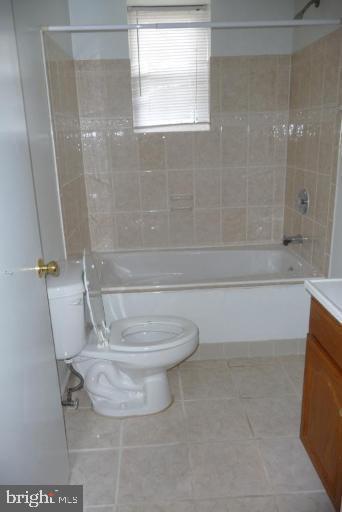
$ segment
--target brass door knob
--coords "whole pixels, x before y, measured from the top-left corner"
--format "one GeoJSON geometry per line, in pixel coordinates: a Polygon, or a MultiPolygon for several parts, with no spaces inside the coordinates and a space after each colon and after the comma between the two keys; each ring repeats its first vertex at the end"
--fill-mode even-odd
{"type": "Polygon", "coordinates": [[[42,278],[42,277],[46,277],[46,275],[51,275],[56,277],[60,274],[60,269],[59,264],[55,261],[51,261],[46,264],[45,264],[43,259],[39,259],[37,263],[36,269],[39,277],[42,278]]]}

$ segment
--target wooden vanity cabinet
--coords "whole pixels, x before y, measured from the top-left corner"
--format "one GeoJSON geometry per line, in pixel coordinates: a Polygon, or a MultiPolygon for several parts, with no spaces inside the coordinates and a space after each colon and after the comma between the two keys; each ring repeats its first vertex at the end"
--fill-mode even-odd
{"type": "Polygon", "coordinates": [[[336,511],[340,511],[342,491],[342,325],[323,308],[316,300],[312,298],[311,305],[310,324],[307,342],[303,394],[302,412],[300,437],[312,462],[316,469],[326,490],[332,501],[336,511]]]}

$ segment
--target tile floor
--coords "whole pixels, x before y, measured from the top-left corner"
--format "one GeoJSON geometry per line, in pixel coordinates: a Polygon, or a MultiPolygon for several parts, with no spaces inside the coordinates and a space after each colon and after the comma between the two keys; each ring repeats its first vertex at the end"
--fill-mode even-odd
{"type": "Polygon", "coordinates": [[[72,471],[71,483],[84,484],[85,512],[329,512],[333,510],[318,478],[298,438],[300,419],[300,405],[304,362],[303,356],[186,362],[169,372],[175,402],[167,411],[153,416],[118,420],[95,415],[84,391],[79,392],[80,408],[76,411],[67,410],[65,415],[72,471]]]}

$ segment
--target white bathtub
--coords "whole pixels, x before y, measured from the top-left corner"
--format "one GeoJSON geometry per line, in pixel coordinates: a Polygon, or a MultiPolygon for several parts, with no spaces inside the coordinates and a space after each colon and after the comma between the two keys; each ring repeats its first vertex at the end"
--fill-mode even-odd
{"type": "Polygon", "coordinates": [[[218,343],[252,341],[301,339],[306,336],[309,314],[309,297],[304,289],[303,282],[305,278],[317,276],[315,271],[287,249],[281,246],[246,246],[233,248],[143,251],[133,251],[98,254],[97,261],[108,321],[129,316],[152,314],[167,314],[183,316],[192,320],[199,326],[201,343],[218,343]]]}

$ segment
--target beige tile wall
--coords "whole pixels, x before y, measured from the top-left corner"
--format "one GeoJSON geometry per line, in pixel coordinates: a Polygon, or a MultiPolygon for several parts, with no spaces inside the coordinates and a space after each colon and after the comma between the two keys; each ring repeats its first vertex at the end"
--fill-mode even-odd
{"type": "Polygon", "coordinates": [[[338,147],[341,122],[341,114],[336,107],[342,104],[342,28],[293,54],[292,63],[290,107],[290,134],[288,144],[288,162],[286,184],[286,200],[284,230],[287,235],[301,233],[310,239],[301,246],[293,246],[293,250],[299,252],[308,262],[312,263],[323,273],[327,274],[329,262],[336,183],[338,147]],[[295,200],[297,192],[304,187],[308,189],[310,196],[310,207],[307,215],[303,216],[295,210],[295,200]]]}
{"type": "Polygon", "coordinates": [[[83,248],[90,248],[90,237],[88,223],[88,213],[83,166],[81,135],[79,117],[74,61],[65,53],[57,43],[47,36],[45,42],[52,118],[57,166],[58,181],[62,211],[63,224],[67,255],[77,255],[81,253],[83,248]]]}
{"type": "Polygon", "coordinates": [[[47,43],[48,69],[63,219],[68,254],[74,254],[91,245],[93,250],[109,250],[125,248],[219,245],[279,242],[283,233],[292,234],[299,232],[311,239],[302,246],[293,246],[304,258],[323,272],[327,272],[330,250],[335,191],[340,115],[335,107],[342,104],[341,29],[327,36],[293,55],[291,65],[289,56],[272,56],[211,58],[211,131],[205,132],[135,134],[133,130],[129,62],[125,60],[73,61],[51,40],[47,43]],[[300,216],[295,209],[295,194],[303,185],[310,191],[310,208],[307,216],[300,216]]]}
{"type": "Polygon", "coordinates": [[[92,250],[109,250],[124,248],[220,245],[242,243],[280,242],[282,235],[285,186],[290,71],[290,58],[285,56],[213,58],[211,62],[211,130],[206,132],[134,134],[133,127],[129,60],[75,61],[82,139],[83,158],[92,250]]]}

